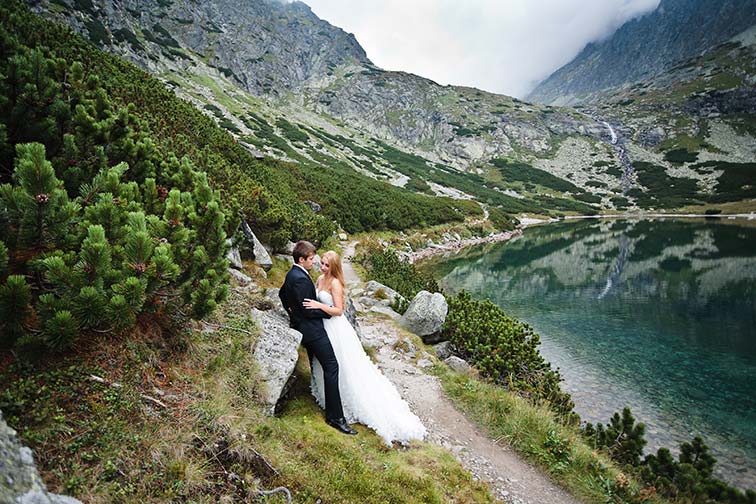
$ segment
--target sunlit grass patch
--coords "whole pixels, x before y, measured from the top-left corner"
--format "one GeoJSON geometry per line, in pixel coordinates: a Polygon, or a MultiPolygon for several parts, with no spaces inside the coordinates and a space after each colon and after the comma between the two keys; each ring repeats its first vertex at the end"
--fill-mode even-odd
{"type": "Polygon", "coordinates": [[[304,502],[312,502],[319,498],[325,502],[342,503],[381,503],[385,502],[408,503],[463,503],[494,502],[485,486],[474,481],[447,450],[424,443],[414,443],[408,447],[387,447],[377,435],[365,427],[357,425],[358,436],[345,436],[325,424],[322,412],[311,398],[300,396],[290,402],[279,418],[267,421],[264,438],[258,441],[283,476],[274,483],[286,485],[304,502]]]}

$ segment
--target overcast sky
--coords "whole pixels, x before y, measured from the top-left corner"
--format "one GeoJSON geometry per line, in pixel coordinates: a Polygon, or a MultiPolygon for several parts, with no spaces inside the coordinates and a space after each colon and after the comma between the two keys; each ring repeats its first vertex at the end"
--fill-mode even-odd
{"type": "Polygon", "coordinates": [[[441,84],[465,85],[522,98],[541,80],[576,56],[588,42],[604,38],[626,21],[656,8],[660,0],[303,0],[318,16],[334,25],[354,34],[374,64],[386,70],[401,70],[427,77],[441,84]]]}

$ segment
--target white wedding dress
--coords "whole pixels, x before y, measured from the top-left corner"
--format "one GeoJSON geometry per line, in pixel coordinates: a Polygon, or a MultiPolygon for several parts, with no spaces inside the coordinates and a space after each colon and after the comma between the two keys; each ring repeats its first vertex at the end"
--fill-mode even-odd
{"type": "MultiPolygon", "coordinates": [[[[348,423],[361,423],[373,429],[389,445],[394,441],[405,443],[412,439],[422,440],[425,436],[426,430],[419,418],[411,412],[407,403],[403,400],[394,386],[381,372],[364,351],[357,335],[347,318],[342,315],[323,320],[324,326],[329,338],[339,365],[339,389],[345,417],[348,423]]],[[[313,395],[321,407],[325,407],[323,372],[320,363],[313,357],[311,389],[313,395]]],[[[320,302],[333,307],[332,295],[326,291],[318,291],[317,296],[320,302]]]]}

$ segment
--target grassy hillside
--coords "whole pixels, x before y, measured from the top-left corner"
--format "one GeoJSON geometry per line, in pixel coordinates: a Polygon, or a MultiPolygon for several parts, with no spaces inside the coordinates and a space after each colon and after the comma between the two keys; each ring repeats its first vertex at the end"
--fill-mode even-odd
{"type": "Polygon", "coordinates": [[[415,443],[407,448],[389,450],[375,433],[358,425],[359,436],[344,436],[324,423],[321,410],[308,394],[309,372],[304,358],[296,372],[298,377],[290,400],[277,418],[265,417],[257,400],[261,385],[249,355],[255,343],[259,329],[248,316],[249,310],[266,302],[262,299],[237,290],[213,317],[182,333],[172,334],[144,324],[127,338],[97,342],[65,355],[32,364],[15,361],[7,351],[0,354],[0,406],[7,421],[33,450],[43,478],[51,491],[73,495],[88,503],[139,502],[233,502],[257,498],[264,502],[285,502],[282,494],[262,498],[260,490],[284,486],[292,492],[295,502],[366,503],[490,503],[494,501],[485,485],[474,481],[448,451],[426,443],[415,443]],[[105,379],[108,384],[92,380],[92,375],[105,379]]]}

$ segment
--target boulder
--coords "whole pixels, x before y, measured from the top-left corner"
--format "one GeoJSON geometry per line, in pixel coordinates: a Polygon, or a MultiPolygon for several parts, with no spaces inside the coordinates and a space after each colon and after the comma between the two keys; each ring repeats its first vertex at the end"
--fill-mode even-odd
{"type": "Polygon", "coordinates": [[[278,259],[286,261],[293,266],[294,262],[293,257],[291,254],[287,255],[281,254],[277,254],[274,256],[278,259]]]}
{"type": "Polygon", "coordinates": [[[381,314],[389,317],[393,319],[398,321],[400,318],[402,316],[389,307],[378,304],[376,304],[369,309],[369,311],[381,314]]]}
{"type": "Polygon", "coordinates": [[[344,233],[339,233],[338,235],[338,239],[341,241],[346,241],[348,238],[346,234],[344,233]]]}
{"type": "Polygon", "coordinates": [[[226,257],[229,261],[231,267],[237,269],[242,269],[243,266],[241,257],[240,252],[237,246],[232,244],[232,240],[227,238],[226,242],[230,248],[228,253],[226,257]]]}
{"type": "Polygon", "coordinates": [[[453,355],[451,348],[451,343],[448,341],[444,341],[433,346],[437,357],[440,360],[444,360],[453,355]]]}
{"type": "Polygon", "coordinates": [[[469,364],[464,360],[456,356],[451,356],[446,359],[445,358],[443,362],[447,364],[451,369],[457,372],[464,373],[469,372],[471,368],[469,364]]]}
{"type": "Polygon", "coordinates": [[[346,308],[344,312],[345,317],[347,318],[354,329],[360,340],[363,341],[363,337],[362,332],[357,319],[357,310],[354,302],[351,297],[347,296],[346,299],[346,308]]]}
{"type": "Polygon", "coordinates": [[[366,294],[375,298],[388,300],[387,305],[394,303],[397,298],[404,298],[399,293],[389,287],[373,280],[369,280],[366,286],[366,294]]]}
{"type": "Polygon", "coordinates": [[[318,203],[308,200],[304,202],[313,212],[317,214],[321,212],[322,208],[321,207],[318,203]]]}
{"type": "Polygon", "coordinates": [[[412,301],[404,314],[400,319],[400,325],[421,337],[426,344],[434,344],[441,342],[440,332],[446,317],[448,310],[448,305],[444,296],[440,293],[431,293],[427,291],[420,291],[412,301]]]}
{"type": "Polygon", "coordinates": [[[231,277],[236,280],[237,283],[242,286],[246,286],[252,283],[252,279],[248,276],[240,271],[229,267],[228,271],[231,277]]]}
{"type": "Polygon", "coordinates": [[[81,504],[80,501],[71,497],[48,493],[36,467],[31,449],[22,445],[15,430],[6,424],[0,411],[0,468],[2,481],[0,483],[0,502],[7,503],[38,504],[81,504]]]}
{"type": "Polygon", "coordinates": [[[289,321],[288,313],[285,311],[278,295],[280,289],[273,288],[265,289],[264,297],[269,300],[270,300],[273,307],[272,311],[278,316],[283,319],[288,327],[289,321]]]}
{"type": "Polygon", "coordinates": [[[254,256],[254,260],[267,271],[272,267],[272,259],[262,244],[257,238],[245,220],[241,220],[240,227],[248,244],[252,247],[252,252],[254,256]]]}
{"type": "Polygon", "coordinates": [[[298,350],[302,337],[301,333],[289,327],[288,318],[281,317],[275,310],[263,311],[252,309],[251,315],[261,329],[260,335],[252,356],[260,371],[259,375],[264,385],[262,395],[265,406],[265,412],[270,415],[274,414],[276,405],[280,399],[287,391],[291,384],[290,380],[298,359],[298,350]]]}

